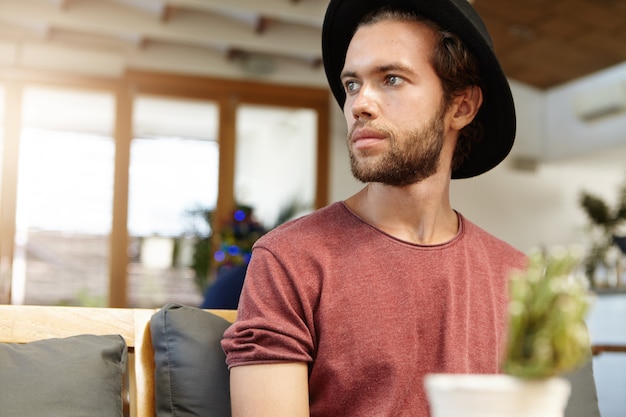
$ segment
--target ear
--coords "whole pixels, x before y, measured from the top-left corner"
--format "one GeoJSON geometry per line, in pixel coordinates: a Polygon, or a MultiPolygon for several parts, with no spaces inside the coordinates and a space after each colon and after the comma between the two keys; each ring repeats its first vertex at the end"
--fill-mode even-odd
{"type": "Polygon", "coordinates": [[[478,112],[482,104],[483,100],[482,90],[478,86],[473,86],[467,88],[453,99],[453,109],[454,109],[451,121],[451,126],[453,129],[460,130],[467,125],[472,122],[472,121],[478,112]]]}

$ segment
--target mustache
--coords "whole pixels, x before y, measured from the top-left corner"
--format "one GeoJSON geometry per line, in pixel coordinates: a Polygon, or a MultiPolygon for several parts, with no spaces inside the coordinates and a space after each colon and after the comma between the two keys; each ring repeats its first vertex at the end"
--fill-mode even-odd
{"type": "Polygon", "coordinates": [[[373,123],[360,120],[358,120],[353,123],[348,132],[347,136],[350,141],[353,139],[354,134],[357,129],[366,128],[370,130],[385,136],[388,137],[394,137],[394,134],[392,130],[384,126],[373,123]]]}

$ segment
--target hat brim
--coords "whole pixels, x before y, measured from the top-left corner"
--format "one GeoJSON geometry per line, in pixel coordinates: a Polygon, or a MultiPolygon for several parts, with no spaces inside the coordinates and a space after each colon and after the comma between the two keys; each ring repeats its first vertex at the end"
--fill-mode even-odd
{"type": "Polygon", "coordinates": [[[484,135],[481,141],[473,144],[468,157],[463,164],[452,172],[452,179],[468,178],[479,175],[493,168],[506,158],[514,143],[516,127],[516,119],[513,99],[508,81],[493,50],[493,46],[485,25],[471,5],[465,0],[331,0],[326,13],[322,34],[322,50],[324,66],[331,91],[342,109],[345,102],[345,93],[340,78],[349,44],[360,20],[367,14],[383,6],[387,6],[412,11],[431,20],[450,32],[457,34],[478,60],[484,84],[483,104],[476,117],[482,123],[484,135]]]}

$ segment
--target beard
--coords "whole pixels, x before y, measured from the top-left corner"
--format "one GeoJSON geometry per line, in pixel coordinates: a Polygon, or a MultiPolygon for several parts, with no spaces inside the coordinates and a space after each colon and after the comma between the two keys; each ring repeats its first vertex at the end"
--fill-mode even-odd
{"type": "MultiPolygon", "coordinates": [[[[405,186],[417,183],[435,174],[438,168],[444,141],[444,126],[443,122],[446,108],[442,107],[425,127],[396,132],[384,126],[369,125],[368,127],[386,136],[390,143],[390,148],[382,155],[371,155],[366,152],[360,151],[362,155],[356,155],[350,146],[349,152],[352,175],[358,180],[365,183],[376,182],[392,186],[405,186]]],[[[356,127],[361,127],[358,121],[352,128],[348,136],[349,140],[356,127]]]]}

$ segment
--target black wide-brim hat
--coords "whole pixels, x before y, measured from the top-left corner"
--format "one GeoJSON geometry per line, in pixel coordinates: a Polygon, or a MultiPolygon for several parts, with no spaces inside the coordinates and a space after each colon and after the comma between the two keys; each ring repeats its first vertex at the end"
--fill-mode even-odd
{"type": "Polygon", "coordinates": [[[479,175],[498,165],[509,153],[514,143],[516,127],[516,119],[513,99],[508,81],[494,52],[492,42],[484,23],[467,0],[331,0],[327,10],[323,26],[322,39],[323,62],[330,87],[337,101],[342,108],[346,98],[340,77],[344,64],[347,50],[358,23],[367,14],[381,7],[386,6],[414,12],[436,23],[444,29],[456,34],[478,59],[483,80],[483,104],[476,117],[482,123],[484,135],[481,141],[473,144],[469,155],[462,165],[452,172],[452,179],[468,178],[479,175]]]}

